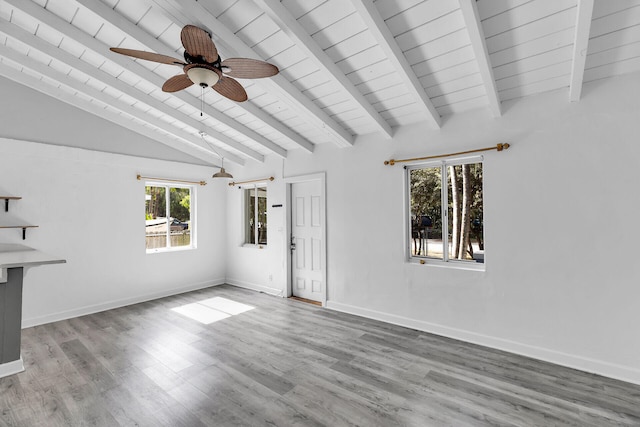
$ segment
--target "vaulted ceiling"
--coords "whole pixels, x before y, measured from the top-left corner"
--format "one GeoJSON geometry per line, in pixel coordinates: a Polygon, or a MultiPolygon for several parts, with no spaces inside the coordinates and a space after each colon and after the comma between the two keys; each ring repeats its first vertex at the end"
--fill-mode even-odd
{"type": "Polygon", "coordinates": [[[446,116],[474,109],[488,109],[495,118],[501,116],[503,102],[554,90],[566,90],[566,102],[579,102],[584,83],[640,70],[640,0],[328,0],[0,0],[0,75],[82,109],[198,159],[217,164],[219,156],[236,163],[261,162],[267,154],[286,158],[291,149],[312,152],[318,143],[349,147],[362,135],[377,133],[391,139],[397,127],[423,121],[435,129],[446,126],[446,116]],[[247,57],[268,61],[281,69],[276,77],[252,80],[240,79],[250,99],[238,104],[209,89],[203,96],[197,85],[172,94],[160,90],[165,80],[183,71],[175,66],[139,60],[113,53],[108,47],[139,49],[182,58],[181,28],[189,23],[209,30],[222,58],[247,57]]]}

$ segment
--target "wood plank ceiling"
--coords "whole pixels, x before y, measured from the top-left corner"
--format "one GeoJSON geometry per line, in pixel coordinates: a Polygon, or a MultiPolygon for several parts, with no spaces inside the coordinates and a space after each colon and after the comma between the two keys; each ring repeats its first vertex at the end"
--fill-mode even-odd
{"type": "Polygon", "coordinates": [[[640,0],[236,0],[0,0],[0,75],[55,97],[197,158],[216,164],[220,156],[239,164],[263,160],[268,154],[286,158],[290,149],[312,152],[317,144],[329,143],[349,148],[358,136],[378,133],[390,139],[397,127],[426,120],[434,129],[443,126],[442,117],[474,109],[489,109],[494,116],[500,116],[502,102],[553,90],[567,90],[567,102],[579,101],[583,83],[640,70],[640,0]],[[208,89],[204,96],[204,113],[201,117],[201,90],[196,86],[170,95],[159,89],[165,80],[182,71],[177,67],[137,60],[110,52],[111,46],[145,50],[181,58],[180,29],[190,23],[210,30],[222,58],[241,56],[265,60],[279,66],[280,74],[272,78],[242,81],[250,100],[237,104],[208,89]]]}

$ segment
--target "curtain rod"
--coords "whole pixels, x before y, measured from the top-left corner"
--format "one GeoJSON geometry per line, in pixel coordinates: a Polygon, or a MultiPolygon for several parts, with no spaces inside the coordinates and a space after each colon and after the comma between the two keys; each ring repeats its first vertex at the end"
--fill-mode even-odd
{"type": "Polygon", "coordinates": [[[269,176],[271,177],[266,178],[250,180],[243,181],[239,181],[235,182],[233,181],[228,184],[230,186],[240,185],[243,184],[256,182],[273,181],[275,178],[273,176],[269,176]]]}
{"type": "Polygon", "coordinates": [[[207,185],[206,181],[194,181],[182,180],[163,178],[152,177],[142,176],[139,174],[137,174],[137,180],[145,179],[161,181],[174,182],[181,183],[194,184],[198,184],[202,186],[207,185]]]}
{"type": "Polygon", "coordinates": [[[510,143],[500,143],[496,145],[497,146],[464,151],[452,153],[431,156],[415,158],[401,159],[392,159],[384,161],[384,164],[392,166],[396,163],[416,161],[433,159],[458,155],[487,151],[493,150],[502,151],[510,147],[510,143]]]}

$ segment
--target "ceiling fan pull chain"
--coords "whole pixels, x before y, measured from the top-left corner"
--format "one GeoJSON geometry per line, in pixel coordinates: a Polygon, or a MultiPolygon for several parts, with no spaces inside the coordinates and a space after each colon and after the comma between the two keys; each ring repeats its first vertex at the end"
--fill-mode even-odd
{"type": "Polygon", "coordinates": [[[200,114],[202,118],[203,115],[204,103],[204,87],[201,87],[201,110],[200,114]]]}

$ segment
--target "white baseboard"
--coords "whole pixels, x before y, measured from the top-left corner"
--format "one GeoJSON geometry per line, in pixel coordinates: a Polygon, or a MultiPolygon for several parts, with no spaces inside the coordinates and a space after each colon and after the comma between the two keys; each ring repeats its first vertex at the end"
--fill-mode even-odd
{"type": "Polygon", "coordinates": [[[467,331],[377,311],[332,301],[327,301],[326,308],[418,330],[496,349],[552,363],[579,370],[604,376],[640,385],[640,369],[634,367],[624,366],[549,349],[467,331]]]}
{"type": "Polygon", "coordinates": [[[283,289],[269,287],[248,282],[229,278],[227,278],[225,283],[238,287],[256,291],[265,293],[276,296],[283,297],[284,293],[283,289]]]}
{"type": "Polygon", "coordinates": [[[26,328],[54,322],[86,315],[152,300],[182,293],[201,289],[226,283],[224,278],[192,284],[159,292],[141,295],[77,308],[71,310],[59,312],[32,318],[23,319],[22,324],[22,328],[26,328]]]}
{"type": "Polygon", "coordinates": [[[0,364],[0,378],[6,377],[14,374],[22,372],[25,370],[22,358],[20,356],[20,359],[2,364],[0,364]]]}

